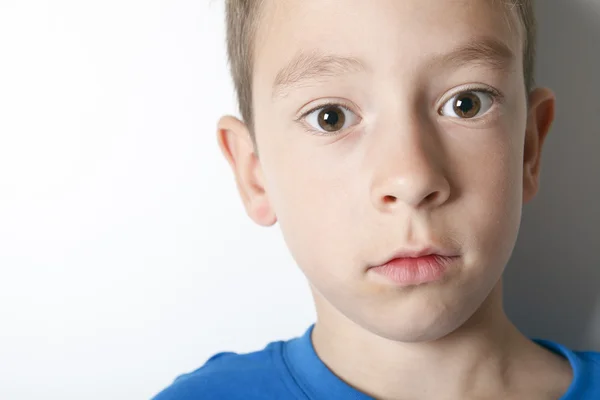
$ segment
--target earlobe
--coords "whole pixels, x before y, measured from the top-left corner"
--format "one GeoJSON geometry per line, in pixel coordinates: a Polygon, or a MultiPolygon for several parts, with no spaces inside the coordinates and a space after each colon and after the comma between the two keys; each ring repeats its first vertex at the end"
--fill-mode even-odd
{"type": "Polygon", "coordinates": [[[234,174],[237,188],[247,213],[252,220],[261,226],[271,226],[277,221],[266,192],[260,162],[254,150],[253,142],[247,127],[242,121],[232,116],[224,116],[218,121],[217,138],[220,149],[228,162],[234,174]]]}
{"type": "Polygon", "coordinates": [[[542,147],[554,120],[555,112],[555,95],[550,89],[544,88],[537,88],[530,93],[529,102],[529,107],[524,145],[523,162],[523,202],[526,203],[533,199],[539,188],[541,157],[542,147]]]}

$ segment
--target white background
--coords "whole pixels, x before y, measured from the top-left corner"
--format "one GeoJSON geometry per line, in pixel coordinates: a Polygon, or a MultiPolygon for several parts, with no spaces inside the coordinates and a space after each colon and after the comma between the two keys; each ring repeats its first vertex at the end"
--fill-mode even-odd
{"type": "MultiPolygon", "coordinates": [[[[182,373],[198,368],[212,354],[225,350],[242,352],[262,349],[268,342],[300,335],[315,318],[306,281],[293,263],[277,227],[267,229],[254,226],[244,213],[229,169],[216,144],[216,121],[222,113],[237,114],[225,56],[222,0],[116,0],[88,1],[0,0],[0,399],[148,399],[182,373]]],[[[526,208],[521,236],[507,273],[507,308],[526,333],[560,341],[570,346],[600,349],[600,259],[597,250],[600,240],[600,161],[600,88],[596,72],[600,70],[600,1],[544,1],[540,5],[540,82],[554,88],[559,96],[558,120],[548,141],[540,198],[526,208]]]]}

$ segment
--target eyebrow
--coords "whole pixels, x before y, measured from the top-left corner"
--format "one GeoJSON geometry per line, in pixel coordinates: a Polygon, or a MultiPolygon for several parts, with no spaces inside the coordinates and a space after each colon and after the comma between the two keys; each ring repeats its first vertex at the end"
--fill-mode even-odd
{"type": "MultiPolygon", "coordinates": [[[[368,71],[368,65],[358,58],[331,54],[324,54],[318,51],[301,52],[288,64],[277,73],[273,86],[273,98],[286,96],[294,89],[332,77],[354,73],[368,71]]],[[[485,37],[463,44],[447,53],[439,54],[434,54],[426,64],[426,68],[432,68],[436,66],[442,66],[448,68],[458,68],[466,65],[479,64],[497,70],[506,70],[515,58],[514,52],[505,44],[494,38],[485,37]]]]}
{"type": "Polygon", "coordinates": [[[437,65],[441,65],[445,67],[459,67],[468,64],[479,64],[493,69],[502,70],[506,69],[512,62],[515,58],[513,51],[505,44],[496,38],[484,37],[459,46],[448,53],[435,55],[429,63],[430,67],[437,65]]]}
{"type": "Polygon", "coordinates": [[[362,61],[357,58],[337,55],[325,54],[315,51],[310,52],[302,52],[297,56],[286,66],[277,73],[273,86],[273,97],[285,97],[292,89],[300,87],[308,83],[331,77],[365,71],[368,69],[362,61]]]}

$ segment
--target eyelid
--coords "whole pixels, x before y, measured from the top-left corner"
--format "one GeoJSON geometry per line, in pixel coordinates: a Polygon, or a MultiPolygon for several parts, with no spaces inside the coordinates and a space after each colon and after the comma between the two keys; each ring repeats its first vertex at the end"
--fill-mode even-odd
{"type": "Polygon", "coordinates": [[[490,86],[483,84],[470,84],[465,86],[461,86],[453,89],[442,97],[437,103],[436,108],[437,113],[441,115],[440,112],[444,104],[457,95],[462,93],[469,92],[481,92],[489,94],[493,99],[495,103],[502,104],[504,100],[504,95],[498,90],[490,86]]]}
{"type": "Polygon", "coordinates": [[[357,115],[358,119],[362,119],[359,114],[359,112],[357,112],[353,109],[358,108],[357,106],[350,102],[338,99],[339,100],[324,100],[320,103],[311,107],[308,111],[300,112],[300,116],[296,117],[295,121],[299,121],[315,111],[330,106],[339,106],[346,109],[348,111],[352,112],[357,115]]]}
{"type": "Polygon", "coordinates": [[[327,136],[340,135],[340,132],[343,132],[353,128],[361,122],[362,118],[359,113],[354,111],[355,105],[347,101],[341,100],[325,100],[321,103],[312,107],[307,111],[301,112],[299,116],[295,118],[295,122],[300,124],[305,131],[320,136],[327,136]],[[305,120],[308,116],[316,111],[323,109],[330,106],[336,106],[342,108],[356,116],[357,121],[351,126],[338,131],[326,132],[317,130],[307,124],[305,120]]]}

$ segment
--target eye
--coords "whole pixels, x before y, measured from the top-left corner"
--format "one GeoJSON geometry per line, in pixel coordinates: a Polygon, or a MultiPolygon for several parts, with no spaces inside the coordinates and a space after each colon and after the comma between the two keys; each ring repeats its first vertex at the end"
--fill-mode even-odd
{"type": "Polygon", "coordinates": [[[329,104],[310,111],[305,115],[306,121],[311,127],[320,132],[327,133],[333,133],[347,128],[355,124],[358,117],[350,110],[342,105],[334,104],[329,104]]]}
{"type": "Polygon", "coordinates": [[[494,94],[484,90],[480,90],[476,91],[467,91],[459,93],[447,101],[442,107],[439,114],[446,116],[463,119],[471,119],[479,117],[486,113],[490,109],[494,102],[494,94]]]}

